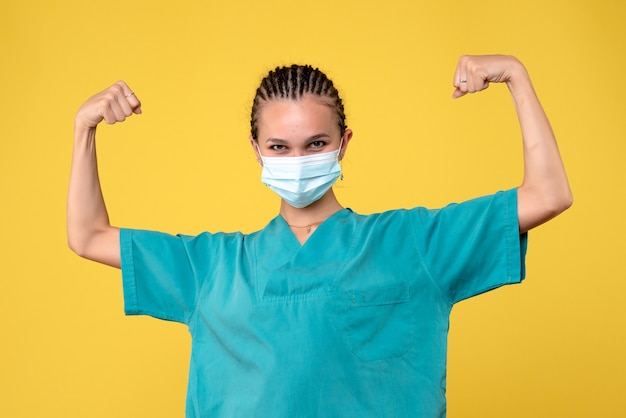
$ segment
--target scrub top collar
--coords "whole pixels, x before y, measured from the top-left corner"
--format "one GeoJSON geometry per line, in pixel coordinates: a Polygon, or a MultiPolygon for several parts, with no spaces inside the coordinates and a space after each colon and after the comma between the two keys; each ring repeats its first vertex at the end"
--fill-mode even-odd
{"type": "Polygon", "coordinates": [[[352,209],[344,208],[335,213],[319,225],[303,245],[299,242],[282,216],[278,214],[259,234],[253,242],[254,260],[263,260],[262,264],[257,262],[254,270],[259,301],[264,302],[286,299],[314,297],[331,294],[337,285],[336,281],[339,276],[358,237],[358,222],[354,222],[352,209]]]}
{"type": "Polygon", "coordinates": [[[340,222],[346,218],[349,214],[354,212],[349,208],[342,208],[331,215],[314,229],[304,244],[300,243],[287,222],[279,213],[268,225],[268,227],[273,224],[278,229],[284,229],[290,233],[283,234],[287,236],[284,245],[293,245],[299,248],[303,247],[315,236],[325,235],[324,230],[329,228],[333,228],[335,222],[340,222]],[[321,230],[323,232],[316,233],[321,230]]]}

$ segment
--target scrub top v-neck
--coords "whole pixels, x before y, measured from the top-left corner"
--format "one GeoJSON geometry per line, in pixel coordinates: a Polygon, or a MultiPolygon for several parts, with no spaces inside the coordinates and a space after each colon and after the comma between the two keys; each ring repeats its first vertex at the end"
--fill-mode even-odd
{"type": "Polygon", "coordinates": [[[125,229],[120,232],[125,313],[149,315],[186,324],[193,338],[187,397],[187,417],[446,417],[445,387],[447,339],[450,312],[454,303],[506,284],[523,280],[526,236],[518,233],[516,189],[433,210],[418,208],[392,211],[365,216],[344,208],[330,217],[301,245],[282,217],[277,216],[263,229],[252,234],[207,232],[194,236],[125,229]]]}
{"type": "Polygon", "coordinates": [[[300,243],[284,219],[279,215],[260,233],[252,241],[253,256],[250,260],[254,265],[253,273],[257,290],[258,300],[263,303],[284,300],[299,300],[329,296],[333,293],[337,278],[340,274],[347,259],[348,254],[358,236],[354,228],[345,228],[346,220],[352,213],[348,208],[335,213],[318,226],[304,244],[300,243]],[[338,245],[328,245],[334,242],[338,245]]]}

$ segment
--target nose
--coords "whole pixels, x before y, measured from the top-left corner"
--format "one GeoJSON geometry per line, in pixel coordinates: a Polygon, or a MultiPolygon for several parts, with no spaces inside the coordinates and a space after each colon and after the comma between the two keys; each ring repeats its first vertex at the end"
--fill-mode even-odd
{"type": "Polygon", "coordinates": [[[305,148],[299,147],[295,147],[293,148],[292,149],[292,153],[291,151],[290,156],[295,157],[299,157],[307,155],[307,151],[305,148]]]}

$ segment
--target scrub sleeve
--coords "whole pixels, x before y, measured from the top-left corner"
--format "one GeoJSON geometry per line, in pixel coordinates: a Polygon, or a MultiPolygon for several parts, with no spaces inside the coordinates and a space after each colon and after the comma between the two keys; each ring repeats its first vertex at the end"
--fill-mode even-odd
{"type": "Polygon", "coordinates": [[[441,209],[429,210],[418,208],[411,211],[415,218],[413,225],[419,253],[430,276],[452,304],[504,285],[519,283],[525,278],[525,265],[524,261],[527,248],[527,232],[520,235],[517,214],[517,197],[516,188],[505,192],[499,192],[494,195],[481,197],[458,204],[451,204],[441,209]]]}
{"type": "Polygon", "coordinates": [[[203,233],[197,236],[175,235],[152,231],[125,229],[120,229],[120,240],[124,297],[124,307],[126,315],[148,315],[160,319],[183,323],[189,325],[190,318],[198,301],[197,299],[204,282],[215,272],[211,270],[215,265],[212,261],[225,245],[241,236],[241,234],[217,234],[203,233]]]}

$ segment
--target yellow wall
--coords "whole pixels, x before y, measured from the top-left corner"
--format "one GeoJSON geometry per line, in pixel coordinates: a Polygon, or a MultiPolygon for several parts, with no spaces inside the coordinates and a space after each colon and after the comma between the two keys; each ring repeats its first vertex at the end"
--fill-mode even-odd
{"type": "Polygon", "coordinates": [[[119,79],[125,79],[142,99],[144,114],[123,124],[98,130],[101,176],[113,224],[188,233],[206,230],[256,230],[278,211],[278,199],[260,184],[260,170],[247,143],[249,105],[258,80],[269,69],[280,64],[309,62],[324,68],[343,92],[354,137],[344,165],[346,180],[336,189],[341,202],[363,213],[416,205],[435,206],[515,186],[521,179],[521,146],[512,103],[504,86],[493,86],[482,94],[451,101],[451,79],[458,54],[499,52],[517,55],[527,65],[557,134],[575,195],[575,206],[559,218],[531,233],[527,281],[459,304],[453,313],[450,343],[448,391],[449,417],[618,417],[625,410],[626,367],[624,241],[626,235],[624,89],[626,78],[626,6],[617,0],[534,0],[513,2],[321,0],[301,3],[284,0],[183,1],[4,1],[0,7],[0,180],[2,232],[0,236],[0,417],[168,417],[183,416],[190,339],[184,326],[150,319],[123,317],[120,272],[78,258],[66,248],[64,210],[72,142],[73,115],[84,99],[119,79]]]}

